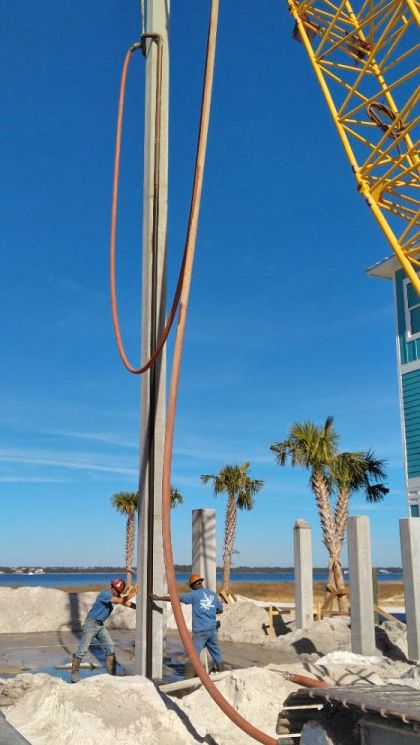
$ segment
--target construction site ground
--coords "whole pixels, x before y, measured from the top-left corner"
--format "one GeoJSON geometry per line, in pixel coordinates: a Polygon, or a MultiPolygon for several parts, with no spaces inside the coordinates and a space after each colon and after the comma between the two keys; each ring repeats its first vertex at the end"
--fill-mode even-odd
{"type": "MultiPolygon", "coordinates": [[[[0,677],[13,676],[23,672],[45,672],[70,681],[70,663],[72,654],[77,650],[81,632],[61,631],[59,632],[42,632],[11,634],[0,634],[0,677]]],[[[298,661],[300,656],[292,651],[268,649],[254,644],[240,644],[232,642],[221,642],[221,647],[227,668],[247,668],[253,666],[263,666],[273,663],[279,664],[298,661]]],[[[167,642],[163,670],[163,682],[171,682],[181,679],[184,674],[184,664],[187,658],[177,632],[171,630],[167,635],[167,642]]],[[[117,675],[135,675],[135,654],[133,638],[133,632],[129,630],[113,630],[112,634],[118,663],[117,675]]],[[[82,667],[81,673],[83,677],[105,673],[103,652],[99,646],[92,645],[83,662],[90,667],[82,667]]]]}

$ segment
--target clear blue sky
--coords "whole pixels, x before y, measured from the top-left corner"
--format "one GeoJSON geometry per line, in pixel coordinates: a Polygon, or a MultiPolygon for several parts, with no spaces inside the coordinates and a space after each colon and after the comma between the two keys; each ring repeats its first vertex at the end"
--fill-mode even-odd
{"type": "MultiPolygon", "coordinates": [[[[172,482],[185,496],[185,505],[173,513],[175,561],[190,561],[191,508],[217,507],[220,562],[225,500],[200,483],[199,474],[216,472],[225,464],[250,460],[252,477],[266,480],[253,512],[239,514],[236,562],[243,564],[291,565],[293,522],[304,517],[314,528],[314,563],[326,563],[307,472],[277,467],[268,446],[285,437],[292,421],[307,419],[320,423],[331,413],[342,436],[341,449],[374,448],[378,457],[387,459],[391,492],[383,505],[368,507],[361,496],[352,497],[351,513],[370,515],[375,563],[400,565],[398,518],[407,514],[404,492],[391,284],[366,277],[364,270],[390,251],[359,194],[303,48],[291,39],[293,24],[286,5],[275,0],[230,0],[221,4],[214,98],[194,277],[181,381],[172,482]]],[[[113,338],[108,287],[109,219],[118,87],[124,52],[138,36],[140,3],[133,0],[71,1],[35,0],[0,5],[2,118],[1,290],[0,487],[1,521],[0,564],[100,565],[123,562],[123,519],[112,510],[109,497],[116,491],[137,489],[139,409],[139,382],[121,366],[113,338]]],[[[173,290],[185,233],[193,167],[209,2],[175,1],[172,10],[169,253],[169,295],[173,290]]],[[[119,232],[118,279],[124,335],[132,358],[138,359],[144,61],[138,54],[130,67],[119,232]]]]}

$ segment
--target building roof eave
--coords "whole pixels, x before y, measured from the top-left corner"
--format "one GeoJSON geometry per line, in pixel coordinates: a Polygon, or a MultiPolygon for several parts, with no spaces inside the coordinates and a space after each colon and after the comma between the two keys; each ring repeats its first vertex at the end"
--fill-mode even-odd
{"type": "Polygon", "coordinates": [[[368,268],[365,270],[368,275],[374,277],[389,279],[393,279],[396,271],[401,267],[396,257],[394,256],[390,256],[368,268]]]}

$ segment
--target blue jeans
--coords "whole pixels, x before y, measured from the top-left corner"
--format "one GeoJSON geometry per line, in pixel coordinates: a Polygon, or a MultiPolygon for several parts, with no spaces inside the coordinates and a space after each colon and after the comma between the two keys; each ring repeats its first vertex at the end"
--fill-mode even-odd
{"type": "Polygon", "coordinates": [[[223,662],[223,658],[219,646],[217,632],[216,628],[208,631],[198,632],[192,632],[192,639],[196,650],[199,655],[205,646],[210,653],[215,663],[219,664],[223,662]]]}
{"type": "Polygon", "coordinates": [[[75,657],[82,659],[87,652],[90,645],[95,638],[97,639],[104,651],[106,656],[112,655],[114,652],[114,646],[111,638],[105,627],[93,619],[87,618],[83,626],[82,632],[82,636],[78,650],[75,655],[75,657]]]}

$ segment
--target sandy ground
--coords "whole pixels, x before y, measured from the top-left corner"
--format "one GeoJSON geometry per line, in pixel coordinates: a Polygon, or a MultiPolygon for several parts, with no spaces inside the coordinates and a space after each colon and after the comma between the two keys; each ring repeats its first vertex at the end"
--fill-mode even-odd
{"type": "MultiPolygon", "coordinates": [[[[79,629],[96,596],[97,592],[79,592],[37,587],[16,589],[0,587],[0,633],[14,633],[37,632],[79,629]]],[[[248,632],[248,619],[235,607],[243,603],[235,603],[226,607],[222,620],[221,634],[228,633],[230,638],[234,636],[234,624],[241,631],[242,641],[254,643],[255,617],[250,621],[251,637],[248,632]],[[242,619],[234,618],[238,612],[242,619]]],[[[268,614],[266,609],[271,602],[285,607],[293,605],[293,591],[289,587],[278,589],[278,599],[272,596],[269,601],[264,598],[258,600],[254,606],[259,625],[261,640],[268,635],[268,614]]],[[[107,624],[110,629],[135,629],[135,613],[132,609],[116,606],[107,624]]],[[[401,588],[395,588],[394,583],[389,583],[390,587],[383,591],[380,601],[381,607],[401,610],[401,588]]],[[[189,629],[191,625],[191,606],[183,606],[184,615],[189,629]]],[[[168,629],[175,629],[176,625],[168,603],[168,629]]],[[[254,589],[256,595],[267,594],[267,589],[261,587],[262,583],[254,589]]],[[[241,602],[253,598],[236,595],[241,602]]],[[[275,623],[281,626],[283,618],[278,618],[275,623]]],[[[289,617],[285,613],[283,619],[286,623],[289,617]]]]}
{"type": "MultiPolygon", "coordinates": [[[[23,674],[9,680],[0,680],[0,692],[3,705],[2,710],[10,723],[33,745],[149,745],[189,745],[193,743],[206,743],[210,745],[250,745],[255,742],[229,721],[201,686],[178,699],[161,692],[151,682],[140,676],[112,678],[106,675],[85,680],[74,686],[45,674],[23,674]]],[[[381,656],[365,658],[347,653],[333,653],[318,660],[316,664],[308,662],[232,671],[219,676],[214,682],[222,694],[241,715],[274,739],[277,716],[287,696],[299,687],[283,676],[284,671],[304,674],[314,678],[322,678],[333,684],[368,684],[373,686],[389,683],[409,685],[419,689],[418,669],[401,662],[393,663],[381,656]]]]}
{"type": "MultiPolygon", "coordinates": [[[[75,686],[49,675],[23,673],[13,678],[0,680],[1,708],[7,719],[33,745],[136,745],[140,742],[149,745],[204,743],[208,745],[248,745],[254,741],[235,727],[218,709],[205,690],[199,687],[180,698],[173,698],[159,691],[151,682],[140,676],[112,677],[105,675],[85,679],[75,686]]],[[[419,687],[419,668],[407,662],[407,644],[405,626],[397,622],[387,622],[376,628],[376,651],[374,657],[364,658],[351,654],[350,618],[334,617],[315,622],[307,629],[296,629],[291,613],[276,617],[274,633],[270,635],[267,628],[268,614],[263,602],[243,598],[227,606],[221,618],[220,639],[238,646],[245,642],[267,653],[292,652],[297,660],[288,663],[226,672],[215,684],[241,715],[274,738],[277,715],[285,699],[297,686],[283,676],[283,672],[298,672],[336,684],[368,683],[373,686],[389,682],[419,687]]],[[[59,631],[81,622],[96,593],[73,594],[42,588],[0,589],[0,630],[17,633],[18,627],[23,633],[52,628],[59,631]]],[[[108,625],[122,630],[134,627],[135,614],[129,609],[116,607],[108,625]]],[[[282,594],[282,602],[290,604],[290,596],[282,594]]],[[[185,607],[188,624],[190,608],[185,607]]],[[[169,614],[169,628],[174,623],[169,614]]],[[[392,594],[388,587],[388,601],[392,594]]]]}

